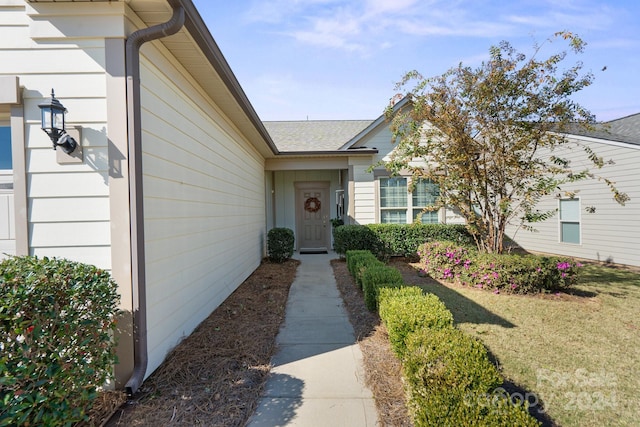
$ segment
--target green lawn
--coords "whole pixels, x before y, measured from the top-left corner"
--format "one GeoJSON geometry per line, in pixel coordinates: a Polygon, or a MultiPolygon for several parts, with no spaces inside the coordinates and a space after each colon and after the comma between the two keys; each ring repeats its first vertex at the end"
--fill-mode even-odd
{"type": "Polygon", "coordinates": [[[548,415],[562,426],[600,426],[604,425],[637,426],[640,414],[640,274],[619,269],[588,265],[584,267],[574,295],[519,296],[513,295],[497,295],[490,292],[457,286],[427,285],[425,289],[438,295],[453,313],[455,321],[461,329],[481,339],[496,358],[505,377],[533,394],[530,399],[538,398],[543,401],[548,415]]]}

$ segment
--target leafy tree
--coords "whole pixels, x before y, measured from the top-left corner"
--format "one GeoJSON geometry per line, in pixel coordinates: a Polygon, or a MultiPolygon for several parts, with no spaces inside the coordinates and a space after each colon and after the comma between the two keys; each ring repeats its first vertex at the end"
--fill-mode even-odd
{"type": "MultiPolygon", "coordinates": [[[[465,219],[479,249],[488,252],[502,252],[506,226],[510,223],[531,228],[526,224],[547,219],[554,215],[555,211],[540,211],[535,208],[541,197],[557,192],[561,185],[589,178],[601,179],[609,186],[618,202],[622,205],[629,197],[616,189],[613,182],[595,175],[592,170],[602,167],[606,163],[587,146],[581,146],[590,161],[585,169],[573,170],[568,160],[562,156],[562,146],[577,143],[568,141],[565,132],[576,127],[592,127],[596,120],[589,111],[570,99],[571,95],[590,85],[594,79],[592,73],[582,73],[582,63],[578,62],[566,70],[559,70],[561,62],[567,58],[567,49],[555,53],[544,59],[538,59],[542,46],[535,45],[531,58],[517,51],[507,41],[490,48],[490,58],[475,69],[461,64],[440,76],[426,79],[416,71],[408,72],[396,88],[399,92],[386,111],[397,147],[385,165],[390,172],[410,171],[414,178],[428,178],[440,185],[440,197],[436,208],[446,205],[457,208],[465,219]]],[[[586,43],[570,32],[558,32],[547,43],[559,40],[577,54],[582,53],[586,43]]]]}

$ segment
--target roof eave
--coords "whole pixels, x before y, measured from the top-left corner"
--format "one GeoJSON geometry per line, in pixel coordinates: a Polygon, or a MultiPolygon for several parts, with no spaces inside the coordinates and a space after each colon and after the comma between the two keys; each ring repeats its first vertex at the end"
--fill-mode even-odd
{"type": "Polygon", "coordinates": [[[343,150],[319,151],[282,151],[278,153],[279,157],[295,156],[300,157],[325,157],[329,156],[334,157],[340,157],[369,156],[378,154],[378,149],[373,148],[371,149],[343,150]]]}
{"type": "MultiPolygon", "coordinates": [[[[246,135],[247,139],[260,151],[263,156],[268,157],[278,154],[279,151],[250,102],[209,30],[192,1],[193,0],[164,0],[172,7],[182,6],[185,11],[185,22],[184,27],[220,78],[239,109],[241,110],[248,123],[256,132],[250,131],[251,135],[246,135]]],[[[227,111],[229,118],[233,121],[234,111],[227,111]]],[[[238,120],[237,112],[234,120],[238,120]]],[[[168,50],[172,49],[167,45],[168,50]]]]}

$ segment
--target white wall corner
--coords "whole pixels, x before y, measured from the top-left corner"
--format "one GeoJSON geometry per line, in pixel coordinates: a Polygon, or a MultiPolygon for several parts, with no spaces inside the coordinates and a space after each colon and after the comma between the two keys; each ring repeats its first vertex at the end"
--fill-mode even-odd
{"type": "Polygon", "coordinates": [[[19,80],[18,76],[7,75],[5,76],[0,76],[0,104],[21,104],[20,96],[19,85],[19,80]]]}

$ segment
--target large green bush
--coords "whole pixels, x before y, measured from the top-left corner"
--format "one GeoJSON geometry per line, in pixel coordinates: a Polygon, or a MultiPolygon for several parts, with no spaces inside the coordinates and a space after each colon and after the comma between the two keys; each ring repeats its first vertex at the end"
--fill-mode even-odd
{"type": "Polygon", "coordinates": [[[384,288],[379,290],[379,314],[388,331],[390,343],[395,353],[401,358],[405,352],[407,337],[413,332],[424,329],[439,329],[453,326],[453,316],[440,299],[435,294],[424,294],[420,288],[407,286],[398,289],[390,288],[384,288]]]}
{"type": "Polygon", "coordinates": [[[581,264],[565,257],[550,257],[534,255],[494,254],[483,254],[471,247],[458,245],[456,242],[442,241],[425,243],[420,248],[418,252],[422,271],[437,279],[456,281],[464,285],[500,292],[511,293],[521,293],[552,292],[565,290],[576,282],[579,268],[581,264]]]}
{"type": "Polygon", "coordinates": [[[402,275],[398,269],[384,265],[374,265],[365,269],[362,275],[362,286],[365,304],[368,309],[375,312],[377,306],[379,287],[396,287],[402,285],[404,281],[402,275]]]}
{"type": "Polygon", "coordinates": [[[294,250],[294,244],[295,240],[294,233],[290,228],[273,228],[268,232],[267,239],[267,247],[269,259],[274,262],[281,263],[292,257],[294,250]]]}
{"type": "Polygon", "coordinates": [[[337,254],[344,256],[348,250],[366,250],[371,251],[374,255],[379,256],[384,255],[384,244],[378,237],[369,227],[361,225],[343,225],[334,229],[333,233],[334,239],[334,249],[337,254]]]}
{"type": "Polygon", "coordinates": [[[0,262],[0,405],[0,426],[29,425],[68,425],[88,419],[87,412],[100,389],[110,377],[116,360],[113,336],[118,303],[117,289],[108,272],[89,265],[58,259],[27,257],[13,257],[0,262]]]}
{"type": "Polygon", "coordinates": [[[334,249],[338,254],[343,255],[349,250],[368,250],[378,257],[383,258],[390,256],[396,256],[415,257],[418,249],[423,243],[438,240],[449,240],[462,245],[474,245],[473,239],[466,229],[464,225],[454,224],[417,224],[379,224],[357,225],[344,225],[333,229],[334,242],[334,249]]]}
{"type": "Polygon", "coordinates": [[[373,224],[367,225],[378,237],[384,244],[390,254],[408,257],[415,257],[420,246],[426,242],[438,240],[446,240],[453,241],[462,245],[470,245],[474,244],[473,238],[469,233],[464,225],[454,224],[425,224],[415,223],[413,224],[373,224]]]}

